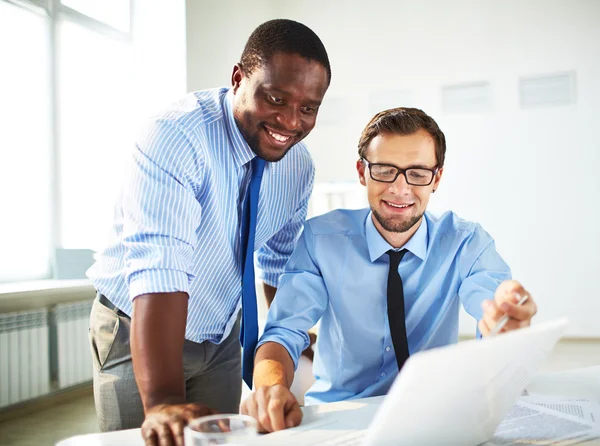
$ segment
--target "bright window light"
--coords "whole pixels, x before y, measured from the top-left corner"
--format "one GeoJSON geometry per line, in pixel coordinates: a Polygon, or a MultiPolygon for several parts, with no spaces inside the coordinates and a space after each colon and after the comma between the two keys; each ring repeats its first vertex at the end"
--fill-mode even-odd
{"type": "Polygon", "coordinates": [[[44,278],[49,272],[51,237],[50,200],[51,196],[50,171],[51,140],[50,123],[50,95],[47,34],[48,23],[44,17],[5,2],[0,2],[0,58],[2,65],[0,72],[0,210],[0,282],[44,278]]]}
{"type": "Polygon", "coordinates": [[[66,6],[90,17],[106,24],[121,31],[126,32],[130,32],[130,0],[62,0],[61,3],[66,6]]]}
{"type": "Polygon", "coordinates": [[[94,31],[68,21],[61,21],[59,25],[59,83],[60,151],[61,229],[62,248],[83,248],[100,249],[105,243],[113,214],[113,207],[120,184],[125,157],[130,155],[133,144],[135,130],[132,106],[134,95],[132,49],[129,44],[114,40],[94,31]]]}

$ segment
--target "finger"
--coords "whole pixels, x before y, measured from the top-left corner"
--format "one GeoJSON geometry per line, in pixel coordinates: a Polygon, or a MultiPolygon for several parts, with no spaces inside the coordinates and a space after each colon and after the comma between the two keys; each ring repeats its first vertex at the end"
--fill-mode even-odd
{"type": "Polygon", "coordinates": [[[487,324],[482,318],[478,323],[478,327],[480,332],[484,337],[489,335],[490,331],[490,329],[487,324]]]}
{"type": "Polygon", "coordinates": [[[503,332],[507,332],[520,329],[530,325],[530,321],[528,320],[522,320],[524,321],[513,319],[509,319],[501,331],[503,332]]]}
{"type": "Polygon", "coordinates": [[[303,414],[300,407],[297,401],[291,408],[286,415],[285,420],[285,427],[288,428],[299,426],[302,420],[303,414]]]}
{"type": "Polygon", "coordinates": [[[142,437],[146,446],[158,446],[158,437],[156,433],[153,429],[149,428],[146,428],[142,427],[142,437]]]}
{"type": "Polygon", "coordinates": [[[258,418],[258,403],[256,402],[256,398],[250,398],[246,404],[246,410],[248,411],[248,415],[255,419],[258,424],[257,428],[259,432],[268,432],[267,430],[262,424],[258,418]]]}
{"type": "Polygon", "coordinates": [[[527,302],[520,306],[506,302],[505,302],[500,305],[500,310],[511,318],[521,321],[530,320],[533,316],[537,310],[536,306],[534,302],[527,302]]]}
{"type": "Polygon", "coordinates": [[[257,417],[257,410],[256,397],[254,392],[249,397],[244,400],[240,406],[240,413],[251,416],[256,419],[257,417]]]}
{"type": "Polygon", "coordinates": [[[268,404],[268,398],[266,392],[264,388],[257,390],[256,394],[257,412],[257,418],[259,422],[263,427],[266,432],[272,432],[273,430],[270,419],[269,414],[267,410],[268,404]]]}
{"type": "Polygon", "coordinates": [[[154,429],[158,435],[158,446],[174,446],[175,442],[173,436],[170,426],[166,424],[158,424],[154,429]]]}
{"type": "Polygon", "coordinates": [[[252,397],[250,396],[242,401],[240,404],[239,409],[240,414],[247,415],[251,415],[249,412],[249,401],[252,397]]]}
{"type": "Polygon", "coordinates": [[[508,280],[501,283],[498,287],[495,294],[496,302],[501,301],[511,300],[515,294],[522,296],[526,294],[526,291],[522,285],[518,281],[512,280],[508,280]]]}
{"type": "Polygon", "coordinates": [[[253,393],[246,401],[245,406],[246,414],[253,417],[257,422],[258,425],[257,428],[259,432],[267,432],[266,428],[261,424],[258,418],[258,408],[256,400],[253,393]]]}
{"type": "Polygon", "coordinates": [[[276,431],[285,429],[285,412],[284,414],[285,403],[283,392],[279,391],[274,395],[271,396],[269,400],[267,409],[273,431],[276,431]]]}
{"type": "Polygon", "coordinates": [[[185,423],[181,420],[177,420],[179,421],[174,421],[170,423],[170,426],[173,434],[174,440],[176,446],[184,446],[184,427],[185,423]]]}
{"type": "Polygon", "coordinates": [[[502,316],[502,314],[497,304],[494,300],[488,299],[483,301],[482,300],[481,306],[484,311],[484,314],[488,314],[492,319],[496,319],[502,316]]]}
{"type": "Polygon", "coordinates": [[[218,420],[217,424],[218,428],[219,426],[220,432],[231,432],[231,428],[229,422],[229,420],[223,419],[219,420],[218,420]]]}
{"type": "Polygon", "coordinates": [[[485,323],[488,329],[491,330],[495,327],[501,317],[501,316],[500,312],[497,316],[496,312],[490,313],[491,312],[487,312],[483,315],[482,319],[485,323]]]}

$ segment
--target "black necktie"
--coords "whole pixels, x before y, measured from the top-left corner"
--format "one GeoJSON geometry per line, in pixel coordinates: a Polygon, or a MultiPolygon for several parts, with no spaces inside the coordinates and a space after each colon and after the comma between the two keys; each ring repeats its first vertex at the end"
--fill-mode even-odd
{"type": "Polygon", "coordinates": [[[398,251],[390,250],[387,252],[390,258],[390,264],[388,278],[387,299],[389,326],[396,357],[399,371],[409,356],[408,346],[405,322],[404,296],[402,280],[398,272],[400,262],[407,250],[398,251]]]}

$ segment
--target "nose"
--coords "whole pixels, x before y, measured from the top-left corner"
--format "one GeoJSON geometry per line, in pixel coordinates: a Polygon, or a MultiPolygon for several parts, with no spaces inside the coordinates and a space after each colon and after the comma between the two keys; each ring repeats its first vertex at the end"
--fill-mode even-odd
{"type": "Polygon", "coordinates": [[[285,129],[291,131],[295,131],[300,127],[301,121],[299,111],[294,107],[287,107],[278,114],[277,119],[280,125],[285,129]]]}
{"type": "Polygon", "coordinates": [[[407,183],[405,175],[402,173],[398,175],[398,176],[394,182],[390,184],[389,189],[393,192],[398,195],[407,194],[410,190],[411,186],[407,183]]]}

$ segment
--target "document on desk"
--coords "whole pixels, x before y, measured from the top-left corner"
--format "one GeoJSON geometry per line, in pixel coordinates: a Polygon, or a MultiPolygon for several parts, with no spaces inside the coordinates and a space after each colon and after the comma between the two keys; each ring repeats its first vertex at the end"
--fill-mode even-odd
{"type": "Polygon", "coordinates": [[[600,439],[600,426],[598,422],[599,405],[587,400],[576,400],[557,397],[535,396],[527,396],[520,399],[511,410],[497,429],[492,439],[483,444],[487,446],[529,446],[533,444],[540,446],[546,445],[563,446],[582,444],[595,439],[600,439]]]}
{"type": "Polygon", "coordinates": [[[600,404],[587,399],[577,398],[577,399],[565,397],[538,395],[529,395],[520,399],[520,401],[544,407],[558,411],[567,415],[571,415],[589,422],[597,424],[600,423],[600,404]]]}

